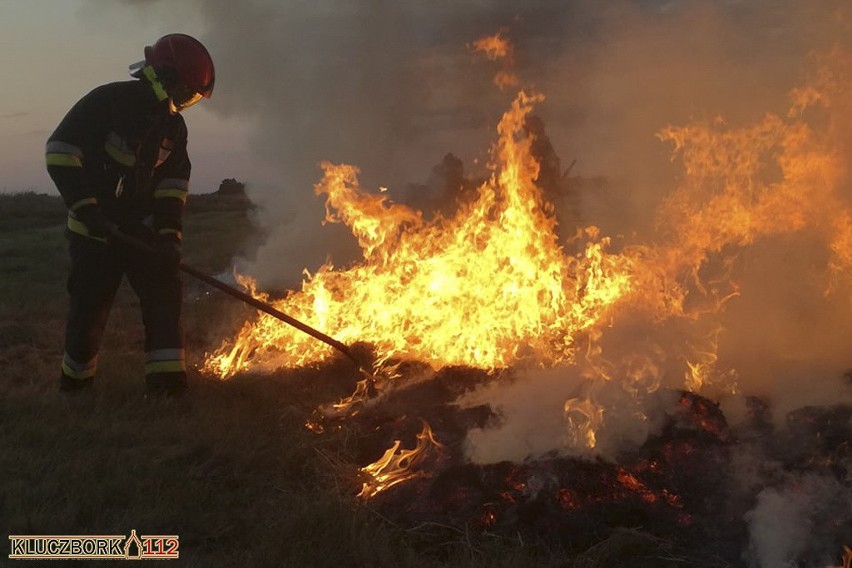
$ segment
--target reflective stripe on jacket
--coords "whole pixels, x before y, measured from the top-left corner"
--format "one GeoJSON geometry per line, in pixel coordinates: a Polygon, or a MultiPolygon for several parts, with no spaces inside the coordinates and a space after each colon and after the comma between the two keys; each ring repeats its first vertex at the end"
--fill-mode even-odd
{"type": "Polygon", "coordinates": [[[166,104],[158,100],[148,83],[141,79],[102,85],[83,97],[71,108],[46,143],[46,166],[69,210],[68,229],[88,237],[86,227],[73,213],[83,206],[97,204],[106,217],[118,225],[139,222],[152,215],[155,232],[180,237],[182,230],[182,214],[188,191],[191,166],[186,151],[187,132],[183,118],[178,114],[171,114],[166,104]]]}

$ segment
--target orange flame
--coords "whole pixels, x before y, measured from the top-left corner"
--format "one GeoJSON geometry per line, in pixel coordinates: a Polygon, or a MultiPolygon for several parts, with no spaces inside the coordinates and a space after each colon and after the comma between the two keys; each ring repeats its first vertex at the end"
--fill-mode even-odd
{"type": "MultiPolygon", "coordinates": [[[[360,189],[354,166],[323,164],[325,175],[315,190],[327,198],[327,221],[348,224],[363,250],[363,262],[343,271],[326,264],[304,282],[302,289],[273,305],[346,343],[363,340],[375,346],[382,362],[390,358],[418,359],[439,367],[450,365],[469,365],[487,369],[502,368],[524,361],[548,365],[573,360],[575,337],[602,321],[610,307],[630,290],[630,275],[620,271],[620,258],[604,253],[610,242],[593,228],[586,231],[587,250],[575,259],[566,255],[556,239],[553,211],[534,183],[539,166],[530,153],[531,139],[524,133],[524,120],[540,97],[520,93],[498,126],[499,139],[493,151],[498,165],[491,178],[478,189],[477,199],[460,207],[455,216],[426,222],[419,212],[360,189]]],[[[259,363],[298,366],[325,358],[330,348],[264,314],[257,321],[247,322],[233,343],[225,345],[207,361],[207,368],[224,377],[259,363]]]]}
{"type": "Polygon", "coordinates": [[[841,565],[835,566],[829,566],[826,568],[852,568],[852,548],[844,545],[843,550],[843,556],[841,565]]]}
{"type": "Polygon", "coordinates": [[[495,61],[503,58],[512,57],[513,49],[511,44],[507,38],[503,36],[501,31],[491,36],[486,36],[478,39],[473,42],[471,48],[475,52],[479,52],[484,53],[489,60],[495,61]]]}
{"type": "Polygon", "coordinates": [[[426,474],[414,468],[433,452],[443,450],[443,445],[436,441],[429,425],[425,421],[422,431],[416,436],[417,442],[415,448],[408,450],[400,450],[401,441],[396,439],[379,460],[359,469],[371,478],[364,483],[358,497],[368,499],[385,490],[398,484],[426,474]]]}
{"type": "Polygon", "coordinates": [[[471,50],[475,53],[482,53],[491,61],[503,60],[503,68],[495,76],[493,80],[496,85],[502,89],[509,87],[515,87],[518,83],[518,79],[514,72],[514,50],[510,41],[500,32],[490,36],[485,36],[474,41],[470,46],[471,50]]]}
{"type": "MultiPolygon", "coordinates": [[[[719,120],[663,128],[658,137],[674,145],[674,158],[683,162],[684,175],[679,187],[660,204],[653,241],[621,244],[618,251],[594,226],[578,231],[579,255],[568,255],[556,237],[553,209],[535,183],[540,166],[531,153],[532,140],[523,123],[542,96],[520,92],[498,124],[491,176],[454,214],[426,220],[420,212],[390,200],[387,193],[370,194],[359,187],[357,167],[322,163],[324,176],[314,189],[326,199],[326,221],[345,223],[359,240],[363,260],[345,271],[326,265],[305,279],[301,289],[274,303],[275,307],[346,343],[366,341],[375,347],[380,365],[392,359],[417,359],[433,366],[464,365],[487,369],[524,365],[578,364],[588,378],[620,381],[631,393],[651,392],[659,386],[661,361],[668,356],[681,361],[683,384],[693,390],[722,386],[727,392],[736,388],[736,372],[719,366],[718,343],[723,331],[718,316],[739,292],[733,260],[740,251],[761,240],[807,230],[821,240],[826,252],[825,272],[838,288],[852,277],[852,209],[849,204],[846,156],[852,154],[852,138],[846,134],[852,111],[852,55],[837,50],[822,57],[812,84],[792,92],[791,111],[785,115],[767,114],[753,125],[734,128],[719,120]],[[681,344],[666,343],[666,352],[606,352],[601,341],[626,316],[652,325],[682,325],[681,344]]],[[[331,348],[263,314],[207,359],[206,369],[224,378],[251,367],[300,366],[327,358],[331,348]]],[[[593,447],[605,414],[602,406],[592,395],[567,401],[564,406],[570,447],[593,447]]],[[[501,54],[500,34],[479,46],[487,54],[501,54]]]]}

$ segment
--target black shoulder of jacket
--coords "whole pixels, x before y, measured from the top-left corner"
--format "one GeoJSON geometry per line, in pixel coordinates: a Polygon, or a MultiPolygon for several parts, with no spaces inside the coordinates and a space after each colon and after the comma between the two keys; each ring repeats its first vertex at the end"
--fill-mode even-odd
{"type": "Polygon", "coordinates": [[[82,135],[100,131],[116,120],[123,122],[139,117],[160,115],[176,135],[186,136],[186,127],[182,116],[170,114],[164,104],[156,99],[150,87],[144,81],[137,79],[126,81],[107,83],[94,88],[73,105],[49,139],[77,143],[82,135]]]}
{"type": "Polygon", "coordinates": [[[82,97],[75,106],[83,105],[84,106],[119,103],[132,105],[147,110],[153,110],[157,107],[158,103],[150,88],[140,80],[125,81],[108,83],[98,86],[82,97]]]}

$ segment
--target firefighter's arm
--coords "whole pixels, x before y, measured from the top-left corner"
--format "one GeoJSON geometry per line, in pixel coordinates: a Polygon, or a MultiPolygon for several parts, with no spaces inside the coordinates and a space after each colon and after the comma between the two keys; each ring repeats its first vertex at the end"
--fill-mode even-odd
{"type": "Polygon", "coordinates": [[[187,153],[186,131],[184,126],[177,139],[173,141],[174,146],[165,162],[157,168],[153,198],[154,229],[163,241],[170,242],[179,245],[182,238],[182,226],[183,210],[188,194],[191,165],[187,153]]]}
{"type": "Polygon", "coordinates": [[[107,233],[106,220],[100,211],[94,189],[87,179],[84,166],[88,153],[92,152],[92,125],[106,123],[102,119],[109,109],[98,105],[98,92],[94,91],[74,105],[48,140],[46,146],[46,164],[48,172],[60,193],[69,212],[68,228],[74,232],[100,240],[105,240],[107,233]]]}

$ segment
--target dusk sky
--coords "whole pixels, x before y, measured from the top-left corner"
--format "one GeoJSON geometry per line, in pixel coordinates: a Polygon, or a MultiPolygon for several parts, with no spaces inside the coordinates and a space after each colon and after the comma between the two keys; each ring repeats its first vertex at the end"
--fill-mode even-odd
{"type": "MultiPolygon", "coordinates": [[[[0,0],[0,68],[5,73],[0,97],[0,192],[28,191],[57,193],[44,167],[44,146],[46,139],[70,107],[85,93],[103,83],[128,80],[127,65],[143,59],[143,48],[165,33],[179,31],[203,37],[203,20],[182,17],[180,23],[164,21],[160,13],[156,19],[146,19],[137,8],[121,4],[87,0],[0,0]],[[120,7],[101,10],[107,4],[120,7]]],[[[238,122],[222,119],[215,109],[219,92],[211,98],[184,113],[190,132],[189,144],[193,166],[193,190],[201,192],[214,191],[225,177],[245,177],[247,161],[244,137],[238,122]]],[[[217,81],[217,90],[228,89],[228,81],[217,81]]],[[[174,14],[176,20],[184,14],[174,14]]]]}

